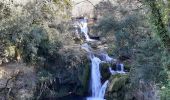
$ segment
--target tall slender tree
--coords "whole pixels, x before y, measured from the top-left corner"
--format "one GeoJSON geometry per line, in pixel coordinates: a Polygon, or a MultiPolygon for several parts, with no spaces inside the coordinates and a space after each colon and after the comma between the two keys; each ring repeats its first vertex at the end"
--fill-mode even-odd
{"type": "Polygon", "coordinates": [[[150,15],[151,19],[151,22],[154,28],[155,32],[162,42],[163,46],[168,50],[169,53],[170,51],[170,35],[169,33],[166,25],[163,21],[163,15],[161,9],[158,4],[159,2],[160,4],[160,0],[145,0],[145,1],[144,3],[149,7],[151,12],[151,17],[150,15]]]}

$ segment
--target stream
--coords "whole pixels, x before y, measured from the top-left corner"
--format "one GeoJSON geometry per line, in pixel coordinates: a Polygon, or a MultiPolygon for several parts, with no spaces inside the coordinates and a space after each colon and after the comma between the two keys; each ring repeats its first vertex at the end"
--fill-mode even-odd
{"type": "MultiPolygon", "coordinates": [[[[89,59],[90,57],[91,63],[91,79],[90,84],[91,96],[86,98],[86,100],[105,100],[104,98],[106,89],[108,84],[109,84],[109,82],[107,79],[102,85],[101,80],[101,76],[102,78],[100,71],[100,64],[103,63],[108,63],[114,60],[113,58],[109,57],[107,53],[104,53],[98,54],[102,56],[102,59],[99,58],[95,56],[94,52],[93,54],[93,50],[88,43],[91,42],[97,42],[98,40],[91,39],[89,35],[88,34],[88,20],[87,18],[84,18],[80,19],[76,22],[78,27],[80,28],[82,34],[83,32],[85,39],[87,43],[82,44],[81,48],[85,50],[88,54],[89,59]]],[[[124,72],[124,68],[123,64],[119,64],[121,65],[121,70],[119,71],[115,71],[111,69],[111,67],[107,70],[109,70],[111,74],[122,73],[126,73],[124,72]]],[[[77,28],[76,31],[77,33],[77,28]]]]}

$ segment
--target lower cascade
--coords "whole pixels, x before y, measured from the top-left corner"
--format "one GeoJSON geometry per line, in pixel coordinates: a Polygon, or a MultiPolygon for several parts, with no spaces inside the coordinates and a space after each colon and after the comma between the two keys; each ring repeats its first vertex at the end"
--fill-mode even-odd
{"type": "Polygon", "coordinates": [[[98,58],[94,56],[95,57],[91,58],[92,65],[91,68],[91,83],[92,97],[88,97],[87,100],[104,100],[104,96],[105,92],[108,82],[108,80],[106,81],[105,82],[102,86],[101,84],[101,80],[100,67],[99,69],[101,61],[99,58],[98,58]]]}

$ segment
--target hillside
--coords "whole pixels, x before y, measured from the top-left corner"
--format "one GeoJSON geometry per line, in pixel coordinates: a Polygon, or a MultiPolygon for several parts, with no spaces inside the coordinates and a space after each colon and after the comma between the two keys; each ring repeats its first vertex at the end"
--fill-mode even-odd
{"type": "Polygon", "coordinates": [[[170,59],[170,39],[169,24],[170,2],[166,0],[82,0],[1,0],[0,3],[0,100],[169,100],[170,96],[170,59]]]}

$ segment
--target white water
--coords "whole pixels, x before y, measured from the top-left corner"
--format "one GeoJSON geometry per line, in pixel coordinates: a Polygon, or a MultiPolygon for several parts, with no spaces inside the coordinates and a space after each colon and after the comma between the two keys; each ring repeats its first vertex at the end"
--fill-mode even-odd
{"type": "Polygon", "coordinates": [[[122,64],[120,64],[121,68],[122,73],[124,70],[124,65],[122,64]]]}
{"type": "Polygon", "coordinates": [[[104,98],[106,87],[107,89],[107,85],[109,81],[108,80],[106,81],[105,82],[102,86],[100,90],[99,95],[100,98],[104,98]]]}
{"type": "Polygon", "coordinates": [[[99,93],[101,88],[101,77],[99,65],[100,65],[101,61],[99,58],[95,57],[91,59],[92,63],[91,76],[91,83],[92,93],[92,97],[99,97],[99,93]]]}
{"type": "MultiPolygon", "coordinates": [[[[120,68],[121,70],[119,71],[118,70],[112,70],[112,68],[111,67],[109,67],[109,71],[110,71],[110,73],[113,75],[119,73],[119,74],[125,74],[126,72],[124,71],[124,65],[123,64],[119,64],[121,68],[120,68]]],[[[117,66],[117,67],[119,67],[117,66]]],[[[118,69],[118,68],[117,69],[118,69]]]]}
{"type": "Polygon", "coordinates": [[[96,41],[92,39],[91,40],[88,34],[88,28],[87,24],[88,26],[87,19],[83,18],[85,19],[81,19],[80,22],[81,23],[78,23],[79,26],[81,30],[81,33],[84,33],[84,35],[86,39],[86,41],[96,41]]]}
{"type": "Polygon", "coordinates": [[[81,48],[88,52],[88,53],[91,52],[92,48],[86,43],[82,44],[81,48]]]}
{"type": "MultiPolygon", "coordinates": [[[[110,72],[113,76],[114,74],[120,73],[120,74],[124,74],[125,72],[124,72],[124,65],[122,63],[121,64],[119,64],[121,68],[120,68],[121,70],[120,71],[117,70],[115,71],[115,70],[112,70],[112,68],[111,67],[109,67],[109,70],[110,72]]],[[[116,61],[116,59],[114,59],[111,57],[107,53],[102,53],[101,55],[102,55],[103,60],[107,62],[116,61]]],[[[118,67],[118,66],[117,66],[118,67]]],[[[118,69],[118,68],[117,69],[118,69]]]]}
{"type": "Polygon", "coordinates": [[[100,66],[100,64],[102,61],[98,58],[94,56],[95,57],[91,58],[92,63],[91,74],[91,83],[92,97],[88,97],[87,100],[105,100],[104,98],[106,87],[107,89],[108,79],[102,86],[101,81],[100,66]]]}
{"type": "Polygon", "coordinates": [[[119,64],[121,68],[121,70],[120,71],[116,71],[121,74],[122,74],[126,73],[124,71],[124,66],[121,62],[121,64],[119,64]]]}
{"type": "MultiPolygon", "coordinates": [[[[125,74],[124,67],[125,66],[121,63],[119,64],[120,66],[121,71],[120,69],[120,71],[116,70],[117,71],[113,70],[112,69],[110,66],[109,69],[110,73],[113,75],[118,73],[123,74],[125,74]]],[[[108,62],[115,61],[117,60],[115,59],[114,59],[111,57],[106,53],[102,53],[101,55],[103,56],[103,60],[108,62]]],[[[118,67],[118,65],[116,66],[118,67]]],[[[117,69],[118,69],[119,68],[117,68],[117,69]]]]}
{"type": "MultiPolygon", "coordinates": [[[[101,54],[102,58],[102,62],[98,57],[95,57],[92,51],[92,48],[86,43],[82,45],[81,48],[87,51],[89,54],[91,61],[91,88],[92,95],[91,97],[87,97],[87,100],[105,100],[104,97],[107,86],[107,84],[110,82],[107,80],[105,81],[103,85],[102,85],[101,81],[100,64],[100,63],[105,62],[107,62],[116,61],[116,60],[110,57],[109,57],[107,53],[103,53],[101,54]]],[[[87,19],[81,19],[79,24],[78,24],[81,30],[81,33],[84,33],[84,35],[86,39],[86,41],[96,41],[92,39],[91,40],[88,34],[87,19]]],[[[109,70],[111,74],[121,73],[125,73],[124,71],[124,67],[122,63],[121,66],[121,71],[115,71],[111,69],[111,68],[110,66],[109,70]]]]}
{"type": "Polygon", "coordinates": [[[107,89],[107,85],[109,81],[107,80],[102,86],[101,80],[100,65],[101,61],[102,62],[99,58],[94,56],[90,50],[92,48],[86,43],[84,44],[80,47],[90,53],[90,58],[92,63],[91,66],[91,84],[92,96],[87,98],[87,100],[105,100],[104,98],[106,87],[107,89]]]}
{"type": "Polygon", "coordinates": [[[114,69],[113,71],[111,67],[109,67],[109,70],[112,75],[116,74],[117,73],[114,69]]]}
{"type": "Polygon", "coordinates": [[[101,55],[103,59],[103,61],[111,62],[113,59],[114,58],[109,57],[107,53],[102,53],[101,55]]]}
{"type": "MultiPolygon", "coordinates": [[[[87,98],[87,100],[105,100],[104,98],[106,87],[107,89],[107,85],[109,81],[107,80],[102,86],[101,80],[100,65],[100,64],[102,61],[97,57],[95,57],[92,51],[92,48],[86,43],[84,44],[82,44],[81,48],[88,52],[91,60],[91,84],[90,84],[91,86],[92,96],[87,98]]],[[[87,41],[96,41],[92,39],[91,40],[88,34],[87,19],[81,19],[79,24],[78,24],[81,30],[81,33],[84,33],[86,40],[87,41]]],[[[109,62],[111,60],[108,56],[107,58],[107,54],[105,60],[106,58],[109,62]]]]}

